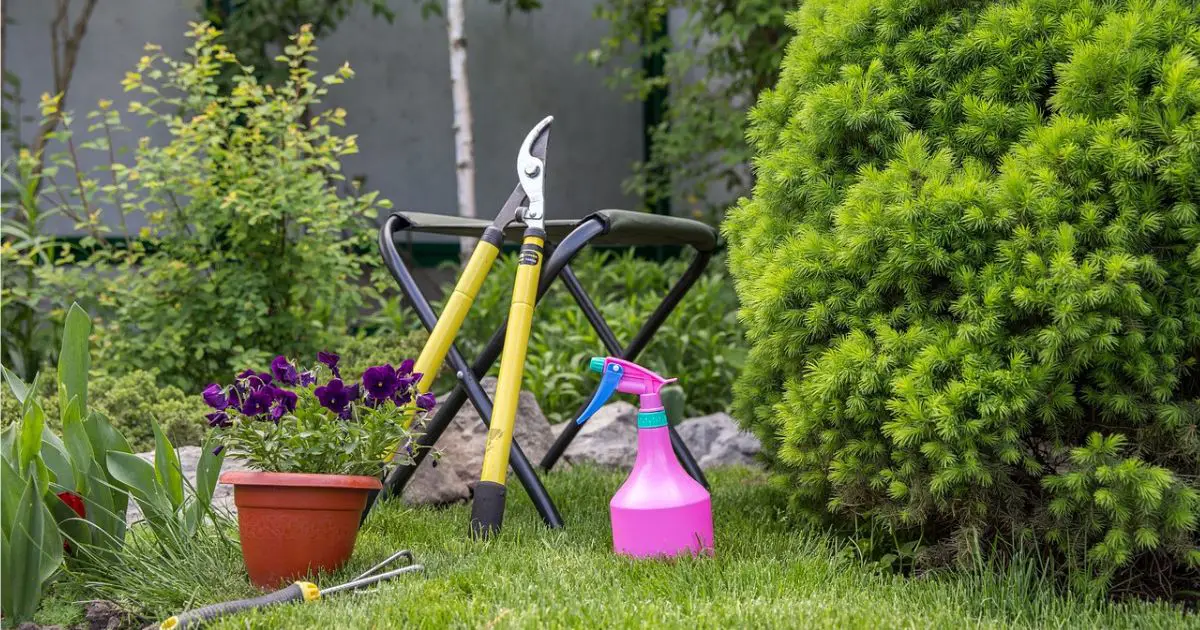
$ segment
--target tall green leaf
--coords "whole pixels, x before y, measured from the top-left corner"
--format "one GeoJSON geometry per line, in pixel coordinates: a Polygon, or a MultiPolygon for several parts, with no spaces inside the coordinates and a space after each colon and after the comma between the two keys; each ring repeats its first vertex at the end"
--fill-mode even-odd
{"type": "MultiPolygon", "coordinates": [[[[10,583],[9,568],[10,548],[8,530],[0,531],[0,583],[6,584],[10,583]]],[[[13,596],[14,592],[12,589],[0,588],[0,610],[7,614],[7,611],[13,610],[13,596]]]]}
{"type": "Polygon", "coordinates": [[[192,535],[202,523],[205,515],[209,513],[216,483],[217,483],[225,455],[223,450],[215,454],[211,440],[202,445],[201,455],[197,464],[196,479],[193,496],[190,503],[185,506],[183,514],[185,527],[188,535],[192,535]]]}
{"type": "Polygon", "coordinates": [[[147,520],[153,525],[160,523],[162,519],[170,517],[172,510],[170,499],[166,496],[157,480],[154,466],[132,454],[116,452],[108,453],[107,463],[110,473],[126,488],[138,504],[147,520]]]}
{"type": "MultiPolygon", "coordinates": [[[[8,608],[4,612],[11,624],[19,624],[31,620],[41,600],[44,580],[48,577],[47,571],[42,565],[51,561],[54,556],[52,551],[42,549],[57,537],[57,529],[53,527],[53,534],[47,535],[47,509],[41,498],[41,492],[32,477],[28,477],[18,503],[12,530],[7,542],[7,552],[2,560],[4,589],[8,592],[5,598],[8,608]]],[[[61,538],[57,542],[59,559],[61,562],[61,538]]],[[[54,565],[49,572],[53,574],[54,565]]]]}
{"type": "Polygon", "coordinates": [[[9,425],[0,430],[0,450],[4,457],[12,458],[15,462],[16,455],[15,448],[17,429],[16,425],[9,425]]]}
{"type": "Polygon", "coordinates": [[[7,453],[2,459],[2,476],[0,476],[0,530],[11,533],[16,517],[18,507],[25,480],[16,468],[13,461],[7,453]]]}
{"type": "Polygon", "coordinates": [[[11,391],[18,401],[24,405],[29,393],[29,386],[22,381],[17,375],[0,365],[0,370],[11,391]]]}
{"type": "MultiPolygon", "coordinates": [[[[55,518],[45,501],[39,501],[41,528],[41,542],[40,546],[41,558],[39,565],[39,574],[43,583],[47,583],[63,564],[63,541],[55,518]]],[[[51,499],[57,501],[57,497],[51,495],[51,499]]]]}
{"type": "MultiPolygon", "coordinates": [[[[114,428],[106,416],[97,411],[91,411],[85,420],[85,425],[88,429],[89,438],[94,435],[93,451],[96,455],[94,462],[107,462],[107,456],[109,452],[131,453],[132,449],[129,443],[121,432],[114,428]],[[102,446],[97,449],[97,443],[102,446]]],[[[111,499],[113,511],[122,515],[121,527],[124,527],[124,515],[128,507],[129,496],[125,491],[112,492],[111,499]]],[[[112,475],[103,465],[97,465],[102,477],[111,486],[117,482],[112,475]]]]}
{"type": "Polygon", "coordinates": [[[77,485],[75,473],[65,446],[61,439],[52,431],[48,427],[44,427],[40,455],[53,477],[54,484],[50,489],[56,492],[77,489],[77,485]]]}
{"type": "Polygon", "coordinates": [[[66,317],[58,365],[59,396],[63,403],[62,408],[66,409],[66,403],[78,396],[81,410],[86,410],[88,401],[87,392],[87,381],[90,364],[89,338],[91,331],[91,321],[85,310],[77,304],[73,303],[66,317]]]}
{"type": "Polygon", "coordinates": [[[183,505],[184,496],[182,471],[175,449],[163,432],[158,422],[152,419],[151,424],[155,439],[155,462],[154,467],[156,480],[175,509],[179,508],[183,505]]]}
{"type": "Polygon", "coordinates": [[[195,493],[197,501],[206,509],[210,505],[223,463],[225,453],[223,449],[218,453],[213,452],[212,443],[205,443],[202,447],[201,454],[197,464],[195,493]]]}
{"type": "Polygon", "coordinates": [[[130,444],[124,436],[118,430],[113,427],[107,417],[98,411],[92,410],[85,415],[83,419],[85,429],[94,456],[97,461],[102,462],[106,460],[107,453],[114,450],[127,453],[132,451],[130,444]]]}
{"type": "Polygon", "coordinates": [[[17,464],[20,469],[25,469],[33,463],[39,452],[44,425],[44,413],[40,405],[35,400],[24,415],[19,430],[17,446],[17,464]]]}
{"type": "Polygon", "coordinates": [[[93,461],[89,467],[87,483],[88,491],[84,496],[87,519],[94,527],[90,535],[95,546],[100,549],[119,549],[123,544],[126,531],[126,518],[128,495],[107,476],[102,465],[93,461]]]}
{"type": "Polygon", "coordinates": [[[95,458],[93,446],[80,415],[81,410],[77,398],[72,400],[62,414],[62,431],[64,444],[69,455],[75,472],[75,486],[78,491],[85,494],[88,488],[87,479],[89,470],[95,458]]]}

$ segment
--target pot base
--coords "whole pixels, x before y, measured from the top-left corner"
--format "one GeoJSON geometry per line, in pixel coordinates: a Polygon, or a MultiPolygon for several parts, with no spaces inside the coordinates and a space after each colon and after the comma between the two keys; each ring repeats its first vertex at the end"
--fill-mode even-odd
{"type": "Polygon", "coordinates": [[[362,512],[369,492],[381,488],[381,482],[375,477],[243,471],[231,471],[221,475],[221,483],[234,485],[234,502],[238,509],[238,523],[244,561],[252,582],[261,589],[274,589],[282,584],[323,571],[333,571],[343,566],[352,553],[362,512]]]}

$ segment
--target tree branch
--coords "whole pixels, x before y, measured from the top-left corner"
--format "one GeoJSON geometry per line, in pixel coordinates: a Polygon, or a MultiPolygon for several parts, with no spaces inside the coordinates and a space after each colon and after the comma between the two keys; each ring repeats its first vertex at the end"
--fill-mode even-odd
{"type": "Polygon", "coordinates": [[[42,187],[41,177],[45,164],[44,151],[49,135],[55,131],[61,122],[62,114],[82,43],[86,35],[87,26],[98,0],[87,0],[79,17],[68,32],[70,0],[58,0],[56,13],[50,27],[52,68],[55,94],[60,95],[57,111],[42,124],[35,137],[32,147],[32,153],[38,160],[32,174],[35,181],[35,197],[42,187]]]}

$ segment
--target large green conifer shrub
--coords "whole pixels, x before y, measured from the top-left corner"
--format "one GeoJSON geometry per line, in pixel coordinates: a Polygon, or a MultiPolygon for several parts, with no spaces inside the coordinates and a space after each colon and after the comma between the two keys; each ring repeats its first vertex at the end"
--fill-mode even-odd
{"type": "Polygon", "coordinates": [[[1185,587],[1200,580],[1200,72],[1200,8],[1183,1],[1104,2],[1081,0],[978,2],[935,0],[810,0],[789,19],[797,34],[788,50],[778,86],[762,96],[752,115],[750,137],[757,153],[755,194],[732,211],[724,227],[752,354],[736,389],[736,411],[765,439],[771,460],[795,488],[796,504],[813,518],[872,527],[943,550],[975,533],[1003,540],[1036,539],[1090,585],[1121,586],[1148,574],[1185,587]]]}

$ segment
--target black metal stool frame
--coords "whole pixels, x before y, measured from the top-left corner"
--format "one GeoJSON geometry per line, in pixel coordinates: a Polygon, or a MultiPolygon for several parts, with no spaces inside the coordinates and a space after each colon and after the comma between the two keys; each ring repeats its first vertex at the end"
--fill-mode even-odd
{"type": "MultiPolygon", "coordinates": [[[[570,267],[570,263],[593,239],[606,233],[608,228],[603,219],[594,215],[585,218],[557,244],[546,243],[550,253],[541,273],[537,295],[539,301],[559,276],[610,354],[633,361],[651,340],[658,329],[691,288],[711,259],[713,252],[698,250],[686,271],[664,297],[629,344],[623,348],[570,267]]],[[[420,429],[412,464],[398,466],[385,479],[381,498],[399,495],[468,398],[486,426],[491,416],[492,401],[479,382],[503,351],[507,317],[499,326],[473,364],[469,364],[453,343],[447,356],[459,382],[420,429]]],[[[438,318],[396,248],[394,236],[411,228],[402,215],[393,214],[386,220],[379,233],[380,250],[386,266],[417,313],[423,325],[431,332],[438,318]]],[[[563,527],[563,519],[518,442],[514,439],[510,453],[510,465],[548,528],[563,527]]],[[[539,464],[546,471],[551,469],[581,429],[575,422],[569,422],[539,464]]],[[[707,481],[696,461],[672,425],[669,433],[675,451],[688,474],[707,487],[707,481]]],[[[577,416],[588,401],[583,401],[577,416]]]]}

